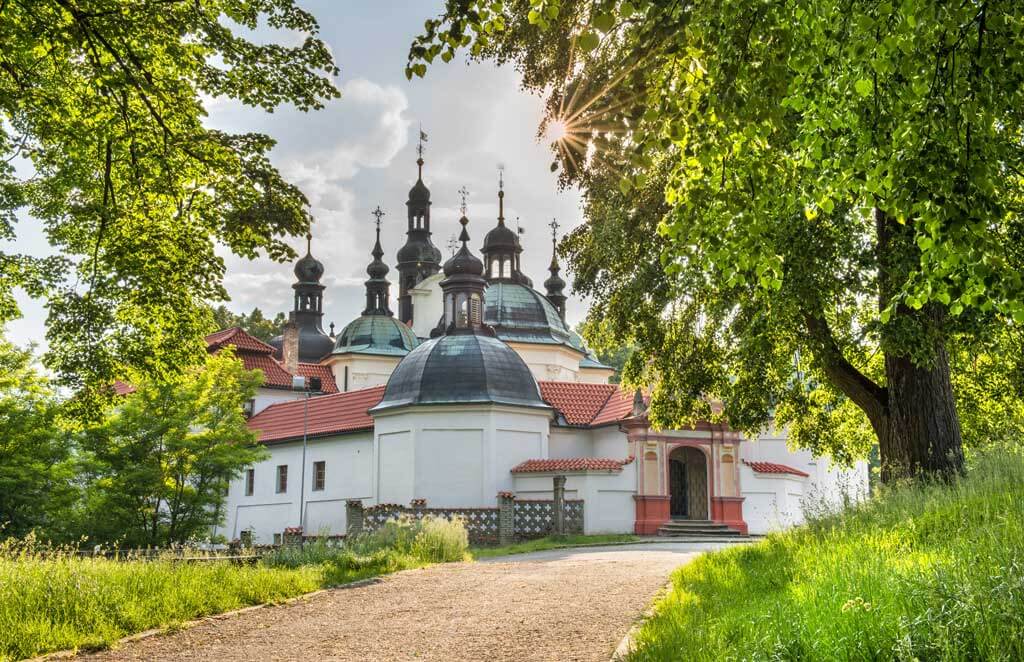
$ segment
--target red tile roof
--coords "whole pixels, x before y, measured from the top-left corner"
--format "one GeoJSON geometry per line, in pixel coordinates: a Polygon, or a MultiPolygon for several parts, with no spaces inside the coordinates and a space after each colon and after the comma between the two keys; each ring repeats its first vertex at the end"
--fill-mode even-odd
{"type": "Polygon", "coordinates": [[[214,352],[228,345],[234,345],[239,353],[249,352],[263,354],[272,354],[276,351],[274,347],[256,338],[242,329],[236,326],[206,336],[207,348],[210,353],[214,352]]]}
{"type": "Polygon", "coordinates": [[[377,404],[383,396],[384,385],[360,390],[310,397],[308,407],[308,426],[304,426],[306,404],[304,398],[271,405],[248,420],[248,427],[259,432],[259,441],[269,443],[301,439],[305,428],[308,437],[313,438],[373,429],[373,421],[367,410],[377,404]]]}
{"type": "Polygon", "coordinates": [[[632,396],[624,392],[616,384],[606,384],[548,381],[539,381],[539,385],[543,399],[558,411],[569,425],[578,426],[598,426],[614,423],[629,417],[632,411],[632,396]]]}
{"type": "MultiPolygon", "coordinates": [[[[281,389],[290,389],[292,384],[292,376],[277,359],[273,357],[274,347],[256,338],[239,327],[234,327],[206,336],[206,340],[209,352],[213,353],[227,346],[234,346],[238,357],[247,370],[260,369],[264,375],[263,387],[281,389]]],[[[332,372],[328,366],[308,363],[298,363],[298,374],[307,377],[317,376],[321,378],[322,384],[321,388],[324,393],[337,393],[338,389],[332,372]]]]}
{"type": "Polygon", "coordinates": [[[298,363],[298,374],[307,377],[320,377],[322,384],[321,388],[323,393],[337,393],[338,391],[333,372],[329,366],[312,363],[298,363]]]}
{"type": "MultiPolygon", "coordinates": [[[[344,393],[339,393],[328,366],[304,363],[299,365],[299,373],[308,376],[322,376],[324,391],[334,395],[315,397],[310,400],[310,436],[322,436],[372,428],[373,420],[365,411],[378,403],[383,394],[383,386],[344,393]]],[[[611,424],[628,417],[632,410],[632,398],[615,385],[540,381],[540,386],[543,399],[560,411],[570,425],[587,427],[611,424]]],[[[299,401],[272,405],[252,418],[249,423],[250,427],[264,431],[260,438],[264,441],[278,441],[302,436],[303,409],[299,401]]],[[[264,370],[267,384],[289,387],[290,376],[273,357],[264,355],[257,356],[240,353],[248,369],[258,368],[264,370]]],[[[600,470],[605,468],[620,469],[624,461],[580,458],[580,461],[599,462],[593,468],[600,470]],[[610,468],[600,462],[614,464],[610,468]]],[[[558,465],[554,470],[567,470],[558,465]]]]}
{"type": "Polygon", "coordinates": [[[785,465],[771,462],[742,460],[743,464],[747,465],[754,471],[758,473],[777,474],[790,474],[808,478],[809,474],[798,469],[785,465]]]}
{"type": "Polygon", "coordinates": [[[115,380],[115,381],[112,387],[114,394],[120,396],[127,395],[136,391],[135,387],[120,380],[115,380]]]}
{"type": "Polygon", "coordinates": [[[564,472],[600,471],[621,471],[622,467],[632,462],[635,459],[631,456],[623,460],[604,458],[589,458],[585,457],[554,459],[532,459],[521,463],[513,468],[510,472],[515,473],[564,472]]]}

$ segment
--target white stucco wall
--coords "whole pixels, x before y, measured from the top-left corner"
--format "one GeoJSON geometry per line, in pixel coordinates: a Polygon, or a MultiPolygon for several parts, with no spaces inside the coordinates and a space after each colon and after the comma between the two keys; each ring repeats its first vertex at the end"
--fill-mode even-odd
{"type": "Polygon", "coordinates": [[[409,292],[413,306],[413,318],[412,329],[416,336],[422,338],[430,338],[430,332],[437,326],[443,315],[443,300],[440,283],[445,277],[443,272],[431,276],[425,279],[409,292]]]}
{"type": "MultiPolygon", "coordinates": [[[[634,531],[635,507],[636,462],[624,466],[621,472],[583,472],[563,473],[566,477],[565,495],[567,499],[584,499],[584,534],[613,533],[630,533],[634,531]]],[[[515,491],[518,499],[553,499],[553,478],[557,473],[543,473],[515,474],[515,491]]]]}
{"type": "MultiPolygon", "coordinates": [[[[372,499],[372,433],[367,432],[310,440],[307,446],[305,473],[305,515],[304,530],[308,533],[342,534],[345,529],[345,500],[350,499],[372,499]],[[318,461],[325,461],[325,482],[323,490],[313,490],[313,464],[318,461]]],[[[230,539],[238,538],[241,531],[251,527],[256,543],[271,543],[274,533],[281,533],[285,527],[300,525],[299,503],[302,447],[301,441],[267,446],[270,457],[254,466],[254,494],[245,496],[245,471],[230,484],[226,505],[224,526],[216,531],[230,539]],[[286,492],[279,495],[276,491],[277,465],[288,465],[288,483],[286,492]]]]}
{"type": "Polygon", "coordinates": [[[866,462],[858,462],[851,468],[834,467],[828,458],[815,458],[810,451],[788,449],[785,430],[765,430],[753,441],[746,441],[741,444],[740,456],[743,460],[771,462],[789,466],[809,474],[805,477],[788,474],[767,474],[755,472],[745,464],[740,465],[741,494],[744,498],[744,517],[751,533],[760,534],[803,523],[808,515],[820,514],[866,498],[868,494],[868,467],[866,462]]]}
{"type": "Polygon", "coordinates": [[[339,391],[352,391],[386,384],[390,376],[402,357],[398,356],[382,356],[362,354],[339,354],[331,356],[323,362],[330,366],[339,391]],[[348,372],[347,389],[346,386],[346,367],[348,372]]]}
{"type": "Polygon", "coordinates": [[[255,393],[253,415],[254,415],[271,405],[280,402],[286,402],[302,398],[304,393],[282,389],[272,389],[263,387],[259,387],[255,393]]]}
{"type": "Polygon", "coordinates": [[[496,493],[514,489],[510,469],[527,459],[546,457],[550,411],[492,405],[469,405],[465,406],[416,406],[377,414],[375,448],[378,470],[375,494],[379,502],[407,504],[414,498],[425,498],[429,507],[483,507],[496,505],[496,493]]]}

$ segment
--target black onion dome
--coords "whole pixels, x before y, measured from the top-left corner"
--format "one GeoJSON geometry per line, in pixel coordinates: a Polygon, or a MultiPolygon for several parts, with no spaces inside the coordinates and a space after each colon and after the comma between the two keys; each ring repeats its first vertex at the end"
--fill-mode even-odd
{"type": "Polygon", "coordinates": [[[294,273],[299,282],[306,282],[315,283],[319,282],[324,273],[324,267],[322,263],[308,253],[298,260],[294,268],[294,273]]]}
{"type": "Polygon", "coordinates": [[[463,227],[459,239],[463,244],[459,251],[444,263],[443,269],[446,276],[461,275],[482,276],[484,268],[482,261],[470,252],[467,245],[469,237],[466,227],[469,221],[465,214],[458,220],[463,227]]]}
{"type": "Polygon", "coordinates": [[[542,408],[549,408],[541,398],[536,381],[522,358],[506,344],[490,336],[471,334],[456,334],[443,336],[426,341],[403,358],[390,377],[382,401],[370,412],[407,405],[421,405],[487,403],[542,408]]]}
{"type": "Polygon", "coordinates": [[[366,270],[371,279],[384,279],[389,271],[389,267],[382,260],[384,253],[380,244],[379,237],[379,228],[378,231],[378,239],[371,254],[374,259],[368,266],[366,270]]]}
{"type": "Polygon", "coordinates": [[[441,262],[443,256],[440,250],[427,239],[426,241],[410,238],[409,242],[402,246],[397,253],[397,258],[399,263],[428,263],[437,264],[441,262]]]}
{"type": "Polygon", "coordinates": [[[422,202],[430,202],[430,191],[425,185],[421,178],[418,178],[416,182],[409,192],[408,197],[409,201],[422,202]]]}
{"type": "Polygon", "coordinates": [[[497,226],[490,230],[485,236],[482,252],[486,253],[497,252],[511,253],[520,250],[516,233],[501,222],[497,226]]]}
{"type": "Polygon", "coordinates": [[[557,270],[552,270],[552,275],[544,281],[544,286],[549,293],[559,293],[564,289],[566,282],[558,275],[557,270]]]}

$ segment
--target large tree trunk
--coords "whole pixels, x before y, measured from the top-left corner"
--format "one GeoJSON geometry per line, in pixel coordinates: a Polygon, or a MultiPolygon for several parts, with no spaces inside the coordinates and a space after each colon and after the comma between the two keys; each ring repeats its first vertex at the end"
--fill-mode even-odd
{"type": "Polygon", "coordinates": [[[908,357],[886,353],[885,362],[891,431],[891,446],[888,453],[881,446],[882,478],[885,483],[895,479],[927,475],[948,478],[963,471],[963,456],[961,431],[951,384],[947,350],[942,343],[937,343],[931,365],[918,366],[908,357]]]}
{"type": "MultiPolygon", "coordinates": [[[[889,431],[879,435],[883,481],[927,475],[948,478],[963,471],[963,457],[961,433],[950,376],[943,324],[945,311],[932,305],[918,311],[899,304],[888,328],[883,329],[882,348],[885,358],[886,387],[884,409],[889,431]],[[908,347],[916,342],[920,347],[908,347]]],[[[885,309],[906,281],[910,272],[919,262],[920,257],[910,224],[900,224],[892,217],[876,208],[877,255],[879,271],[879,307],[885,309]]]]}

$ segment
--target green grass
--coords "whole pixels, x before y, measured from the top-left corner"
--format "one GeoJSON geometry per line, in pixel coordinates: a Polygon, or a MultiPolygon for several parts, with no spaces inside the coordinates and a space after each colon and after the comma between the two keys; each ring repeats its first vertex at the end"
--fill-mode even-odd
{"type": "Polygon", "coordinates": [[[630,534],[600,534],[598,535],[573,535],[551,536],[500,547],[477,547],[470,549],[471,556],[477,559],[555,549],[585,545],[594,545],[629,542],[638,540],[637,536],[630,534]]]}
{"type": "Polygon", "coordinates": [[[321,541],[271,554],[254,565],[237,565],[224,561],[187,563],[170,560],[130,561],[79,558],[69,551],[38,548],[32,541],[0,543],[0,660],[16,660],[56,650],[105,648],[124,636],[153,628],[172,628],[193,619],[256,604],[273,603],[321,588],[424,565],[466,558],[468,545],[462,523],[430,520],[420,523],[389,523],[377,532],[369,534],[338,548],[321,541]]]}
{"type": "Polygon", "coordinates": [[[975,461],[967,478],[950,485],[929,485],[890,490],[855,510],[749,545],[707,554],[675,572],[671,591],[656,605],[656,613],[640,628],[630,660],[1024,660],[1024,458],[1019,451],[986,454],[975,461]]]}

